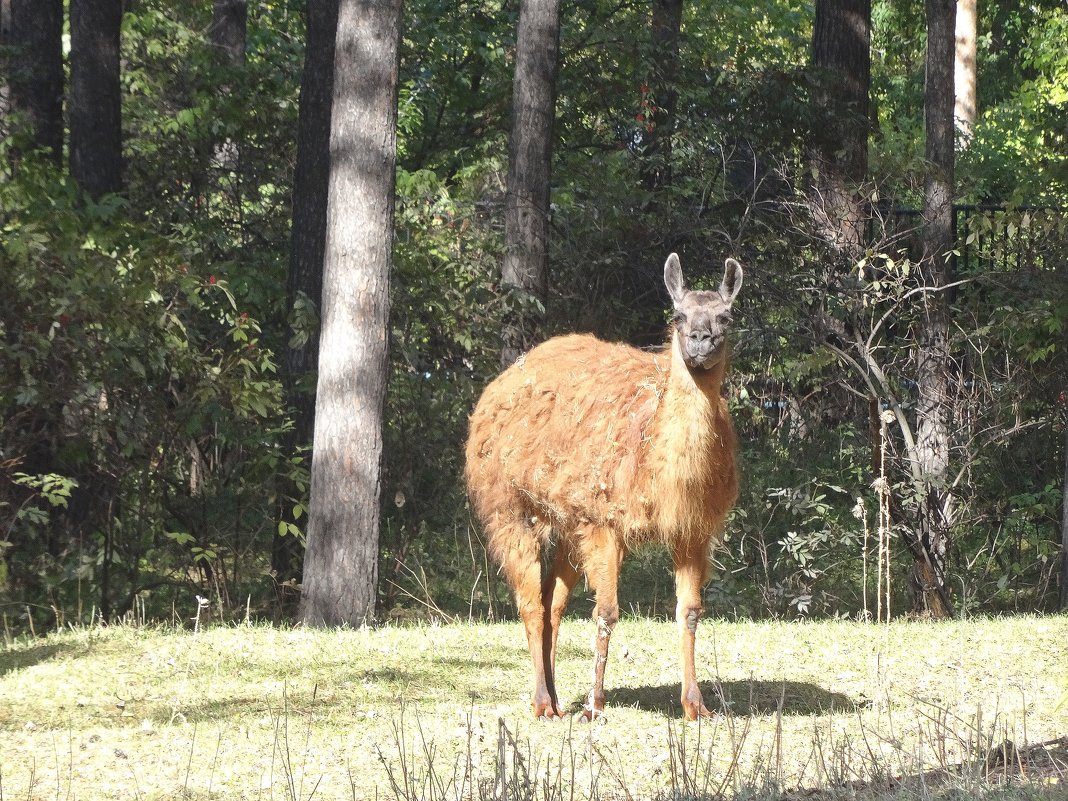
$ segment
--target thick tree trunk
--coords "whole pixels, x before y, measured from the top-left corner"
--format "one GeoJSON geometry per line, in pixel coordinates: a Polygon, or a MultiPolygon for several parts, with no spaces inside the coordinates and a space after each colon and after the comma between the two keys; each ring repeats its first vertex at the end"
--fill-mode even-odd
{"type": "Polygon", "coordinates": [[[831,244],[848,259],[858,258],[865,245],[867,215],[858,189],[867,176],[869,121],[871,0],[817,0],[812,47],[812,62],[816,72],[817,90],[812,95],[818,124],[808,155],[812,178],[809,193],[809,205],[818,229],[831,244]]]}
{"type": "Polygon", "coordinates": [[[976,66],[977,44],[977,0],[958,0],[957,5],[955,25],[955,49],[954,78],[955,94],[954,117],[956,126],[965,142],[971,137],[977,112],[977,70],[976,66]]]}
{"type": "Polygon", "coordinates": [[[643,134],[645,144],[642,167],[642,181],[645,189],[654,193],[671,186],[672,133],[674,128],[678,94],[676,88],[679,65],[679,44],[684,0],[653,0],[652,8],[651,38],[654,73],[649,82],[650,93],[642,99],[647,103],[641,113],[646,129],[643,134]]]}
{"type": "Polygon", "coordinates": [[[502,268],[502,281],[509,307],[503,330],[502,365],[509,366],[536,341],[547,298],[547,246],[549,231],[550,178],[559,40],[559,0],[521,0],[518,25],[505,215],[505,249],[502,268]]]}
{"type": "MultiPolygon", "coordinates": [[[[306,298],[318,314],[321,304],[330,166],[330,122],[338,0],[320,0],[307,6],[305,59],[300,91],[296,165],[294,177],[291,248],[287,286],[287,307],[292,313],[298,302],[306,298]]],[[[294,426],[288,437],[289,452],[311,444],[315,409],[314,378],[319,337],[316,329],[304,343],[292,343],[286,350],[286,399],[294,418],[294,426]]],[[[300,579],[301,551],[294,536],[276,536],[272,553],[272,566],[279,580],[300,579]]]]}
{"type": "Polygon", "coordinates": [[[922,242],[920,277],[928,291],[923,294],[916,325],[917,436],[916,447],[922,485],[918,488],[915,531],[917,550],[914,574],[914,611],[939,618],[953,615],[946,577],[946,560],[953,520],[953,498],[949,487],[950,433],[952,422],[950,335],[950,300],[944,288],[953,281],[952,251],[954,244],[953,215],[954,167],[953,81],[955,0],[926,0],[928,45],[926,64],[925,110],[927,171],[924,188],[922,242]]]}
{"type": "Polygon", "coordinates": [[[122,0],[70,0],[71,54],[70,133],[70,171],[82,188],[94,199],[122,188],[122,150],[119,49],[122,12],[122,0]]]}
{"type": "Polygon", "coordinates": [[[382,415],[388,368],[389,282],[392,252],[395,175],[398,66],[401,0],[341,0],[338,14],[330,140],[331,166],[329,190],[308,539],[304,570],[302,618],[307,625],[359,625],[375,616],[382,442],[382,415]]]}
{"type": "Polygon", "coordinates": [[[62,108],[64,88],[64,75],[62,50],[63,0],[10,0],[10,40],[9,107],[12,112],[24,114],[30,124],[33,148],[47,151],[57,166],[62,164],[64,130],[62,108]]]}

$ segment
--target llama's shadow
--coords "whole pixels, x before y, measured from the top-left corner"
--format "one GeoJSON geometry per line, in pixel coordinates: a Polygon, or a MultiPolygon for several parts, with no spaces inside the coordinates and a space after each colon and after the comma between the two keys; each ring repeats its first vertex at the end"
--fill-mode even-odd
{"type": "Polygon", "coordinates": [[[50,660],[57,657],[70,650],[70,647],[54,644],[36,645],[22,650],[0,651],[0,676],[50,660]]]}
{"type": "MultiPolygon", "coordinates": [[[[701,688],[705,703],[712,712],[744,716],[774,714],[780,711],[784,715],[818,715],[830,712],[852,712],[867,705],[867,700],[854,700],[843,694],[827,690],[812,683],[790,681],[747,680],[702,683],[701,688]]],[[[607,690],[607,702],[609,706],[630,707],[674,717],[682,714],[678,684],[666,684],[657,686],[621,687],[607,690]]]]}

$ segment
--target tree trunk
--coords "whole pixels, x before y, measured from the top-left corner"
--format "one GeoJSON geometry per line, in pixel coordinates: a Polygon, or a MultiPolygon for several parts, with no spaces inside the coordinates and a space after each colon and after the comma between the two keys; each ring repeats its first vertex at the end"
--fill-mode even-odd
{"type": "MultiPolygon", "coordinates": [[[[211,39],[218,61],[223,67],[238,68],[244,65],[247,33],[247,0],[213,0],[213,21],[211,29],[211,39]]],[[[232,138],[224,138],[215,144],[214,149],[213,166],[225,174],[238,172],[240,163],[240,144],[232,138]]],[[[236,205],[240,205],[240,182],[234,182],[230,190],[235,193],[234,201],[236,205]]],[[[230,96],[231,86],[224,82],[219,88],[221,95],[225,97],[230,96]]]]}
{"type": "Polygon", "coordinates": [[[946,577],[946,559],[953,520],[953,500],[949,486],[951,412],[950,301],[945,288],[953,279],[952,251],[954,246],[953,215],[954,167],[953,80],[955,0],[926,0],[928,43],[926,63],[925,110],[927,172],[924,183],[922,250],[919,274],[925,288],[916,325],[917,436],[916,445],[921,486],[917,488],[914,585],[914,611],[942,619],[953,614],[946,577]]]}
{"type": "MultiPolygon", "coordinates": [[[[296,163],[294,177],[291,248],[287,286],[287,308],[292,315],[298,303],[310,301],[318,315],[321,303],[330,167],[330,119],[338,6],[337,0],[320,0],[307,6],[305,59],[300,91],[296,163]]],[[[286,399],[294,419],[294,426],[288,437],[287,453],[311,445],[315,407],[314,379],[319,338],[317,328],[302,342],[292,342],[286,352],[286,399]]],[[[294,536],[275,536],[271,565],[280,580],[300,579],[301,552],[294,536]]],[[[306,325],[310,309],[301,314],[306,325]]]]}
{"type": "Polygon", "coordinates": [[[547,298],[547,243],[549,230],[550,177],[559,39],[559,0],[521,0],[518,25],[505,215],[505,249],[502,268],[502,284],[508,296],[508,308],[503,331],[502,366],[509,366],[536,341],[547,298]]]}
{"type": "Polygon", "coordinates": [[[817,87],[813,94],[817,127],[807,154],[812,175],[809,205],[818,229],[831,244],[849,260],[858,259],[865,245],[867,215],[857,187],[867,178],[869,121],[871,0],[817,0],[812,45],[812,59],[817,87]]]}
{"type": "Polygon", "coordinates": [[[9,108],[11,112],[24,114],[29,124],[33,148],[46,151],[57,166],[62,164],[64,130],[62,108],[64,88],[64,74],[62,48],[63,0],[11,0],[9,10],[10,18],[11,70],[9,74],[9,108]]]}
{"type": "Polygon", "coordinates": [[[955,94],[954,117],[956,126],[966,143],[971,136],[977,112],[977,75],[976,66],[977,44],[977,0],[958,0],[956,9],[955,32],[954,88],[955,94]]]}
{"type": "Polygon", "coordinates": [[[338,14],[330,139],[331,167],[329,185],[318,380],[311,478],[311,496],[302,603],[302,619],[307,625],[360,625],[375,616],[382,444],[382,415],[388,368],[389,281],[392,252],[396,149],[396,123],[401,0],[341,0],[338,14]]]}
{"type": "Polygon", "coordinates": [[[13,62],[13,57],[10,52],[11,42],[11,0],[0,0],[0,124],[0,136],[5,136],[9,133],[7,129],[7,119],[10,109],[10,75],[13,62]]]}
{"type": "Polygon", "coordinates": [[[649,93],[645,93],[640,115],[645,126],[643,137],[645,144],[642,167],[642,180],[645,190],[655,193],[671,186],[672,133],[674,128],[678,94],[676,88],[679,65],[679,42],[684,0],[653,0],[651,32],[652,58],[654,73],[649,83],[649,93]]]}
{"type": "Polygon", "coordinates": [[[122,189],[122,150],[119,49],[122,12],[122,0],[70,0],[71,49],[70,138],[70,171],[77,182],[93,199],[122,189]]]}
{"type": "MultiPolygon", "coordinates": [[[[211,39],[220,56],[220,60],[233,66],[244,65],[245,58],[247,23],[247,0],[213,0],[213,21],[211,31],[211,39]]],[[[317,5],[314,1],[310,5],[317,5]]]]}

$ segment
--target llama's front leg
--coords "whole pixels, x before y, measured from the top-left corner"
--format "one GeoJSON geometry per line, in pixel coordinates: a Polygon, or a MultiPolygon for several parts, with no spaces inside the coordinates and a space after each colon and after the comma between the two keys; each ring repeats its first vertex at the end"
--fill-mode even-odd
{"type": "Polygon", "coordinates": [[[681,699],[685,718],[691,720],[712,715],[704,703],[697,679],[695,661],[695,645],[697,625],[702,613],[701,591],[708,574],[708,552],[703,546],[689,548],[679,547],[673,555],[676,577],[676,588],[677,600],[676,619],[680,635],[680,651],[682,674],[681,699]]]}
{"type": "Polygon", "coordinates": [[[558,638],[561,620],[567,606],[570,593],[580,577],[580,572],[575,565],[572,551],[566,539],[558,543],[552,566],[544,581],[542,591],[542,601],[545,618],[545,625],[543,631],[543,653],[548,655],[545,667],[547,689],[555,705],[556,714],[562,717],[564,713],[555,684],[555,669],[558,638]]]}
{"type": "Polygon", "coordinates": [[[608,658],[610,638],[619,616],[618,605],[618,579],[624,552],[611,530],[597,529],[583,542],[584,562],[588,580],[595,593],[594,619],[597,627],[594,642],[593,683],[582,712],[583,719],[593,720],[603,715],[605,703],[604,680],[608,658]]]}

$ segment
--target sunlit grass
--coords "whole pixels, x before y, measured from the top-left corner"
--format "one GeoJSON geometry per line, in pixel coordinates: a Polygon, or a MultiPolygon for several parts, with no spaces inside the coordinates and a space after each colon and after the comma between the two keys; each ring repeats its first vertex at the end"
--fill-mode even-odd
{"type": "MultiPolygon", "coordinates": [[[[971,791],[1007,792],[1000,780],[1010,773],[991,753],[995,746],[1018,750],[1068,734],[1068,706],[1054,709],[1068,679],[1068,621],[1058,616],[941,623],[900,622],[884,627],[847,622],[703,622],[698,636],[699,674],[709,706],[726,714],[697,726],[679,720],[677,636],[673,623],[625,617],[613,638],[607,684],[609,713],[604,724],[538,723],[529,718],[530,671],[521,627],[514,623],[325,631],[248,626],[190,631],[122,627],[68,631],[7,644],[0,651],[0,799],[221,798],[375,798],[546,797],[537,786],[566,798],[773,796],[797,788],[921,799],[966,782],[971,791]]],[[[576,710],[588,687],[590,625],[567,620],[561,636],[559,679],[562,700],[576,710]]],[[[1063,787],[1055,770],[1012,785],[1010,798],[1055,797],[1063,787]]]]}

